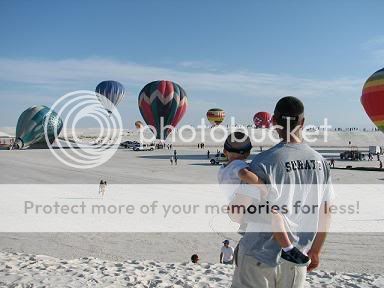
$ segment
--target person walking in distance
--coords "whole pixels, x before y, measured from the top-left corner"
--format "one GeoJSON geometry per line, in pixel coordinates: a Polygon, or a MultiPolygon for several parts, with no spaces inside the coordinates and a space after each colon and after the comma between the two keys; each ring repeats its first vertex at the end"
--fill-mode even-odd
{"type": "Polygon", "coordinates": [[[103,188],[104,182],[101,178],[99,185],[99,194],[101,194],[103,188]]]}
{"type": "Polygon", "coordinates": [[[99,195],[100,193],[103,199],[106,190],[107,182],[104,180],[105,181],[101,180],[100,182],[99,189],[99,195]]]}

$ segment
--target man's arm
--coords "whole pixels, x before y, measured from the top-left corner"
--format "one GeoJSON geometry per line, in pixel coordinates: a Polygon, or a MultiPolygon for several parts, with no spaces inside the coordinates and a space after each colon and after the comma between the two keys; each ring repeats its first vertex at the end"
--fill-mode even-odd
{"type": "Polygon", "coordinates": [[[238,175],[240,179],[244,182],[248,184],[265,184],[261,180],[256,174],[245,168],[240,170],[239,169],[238,175]]]}
{"type": "Polygon", "coordinates": [[[223,252],[221,252],[220,255],[220,263],[223,263],[222,259],[223,257],[223,252]]]}
{"type": "Polygon", "coordinates": [[[261,195],[264,199],[267,195],[267,188],[264,184],[264,183],[261,179],[261,178],[251,171],[245,168],[243,169],[241,169],[238,173],[238,175],[242,182],[249,184],[257,185],[257,187],[261,192],[262,195],[261,195]]]}
{"type": "Polygon", "coordinates": [[[310,265],[306,268],[309,272],[313,270],[319,266],[320,260],[320,256],[322,248],[326,239],[327,234],[329,230],[331,219],[331,214],[329,210],[331,203],[329,202],[324,202],[321,206],[320,210],[318,231],[312,244],[311,248],[308,252],[308,256],[310,257],[311,261],[310,265]]]}

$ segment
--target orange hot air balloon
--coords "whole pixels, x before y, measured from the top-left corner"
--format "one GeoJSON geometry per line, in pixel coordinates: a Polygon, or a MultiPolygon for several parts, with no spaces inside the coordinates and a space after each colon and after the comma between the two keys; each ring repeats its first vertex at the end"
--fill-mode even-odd
{"type": "Polygon", "coordinates": [[[139,120],[135,122],[135,125],[136,129],[139,129],[143,127],[145,125],[140,121],[139,120]]]}
{"type": "Polygon", "coordinates": [[[362,91],[361,102],[366,112],[369,117],[378,128],[384,133],[384,68],[377,71],[369,77],[365,83],[362,91]]]}

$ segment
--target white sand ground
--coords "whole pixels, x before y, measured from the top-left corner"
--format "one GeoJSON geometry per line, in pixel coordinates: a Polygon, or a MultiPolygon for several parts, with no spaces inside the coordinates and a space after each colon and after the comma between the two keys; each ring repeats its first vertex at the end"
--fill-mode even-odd
{"type": "MultiPolygon", "coordinates": [[[[66,260],[47,256],[18,253],[4,253],[0,254],[0,287],[181,287],[186,288],[207,287],[230,287],[233,270],[233,266],[218,264],[167,263],[148,260],[146,261],[128,260],[121,262],[106,261],[96,258],[88,257],[66,260]]],[[[340,273],[320,271],[308,274],[306,287],[384,287],[384,277],[379,274],[340,273]]]]}
{"type": "MultiPolygon", "coordinates": [[[[170,165],[169,159],[173,152],[165,149],[161,150],[144,152],[136,152],[126,149],[119,149],[115,155],[106,163],[93,169],[76,169],[65,165],[59,161],[47,150],[40,150],[0,151],[0,165],[1,169],[0,180],[2,184],[78,184],[91,184],[98,183],[102,177],[112,184],[145,184],[149,183],[158,184],[196,184],[217,183],[217,172],[219,167],[210,165],[207,155],[207,149],[201,150],[186,148],[177,148],[179,161],[177,167],[170,165]]],[[[379,171],[369,171],[333,170],[333,182],[343,184],[363,183],[372,184],[383,184],[384,174],[379,171]]],[[[378,167],[377,161],[337,161],[336,167],[359,166],[378,167]]],[[[338,148],[318,149],[326,155],[337,155],[342,149],[338,148]]],[[[216,149],[211,149],[211,153],[215,153],[216,149]]]]}
{"type": "MultiPolygon", "coordinates": [[[[225,235],[213,233],[32,233],[1,233],[0,238],[0,285],[2,281],[10,285],[20,284],[29,279],[35,283],[46,280],[52,283],[72,283],[72,287],[84,287],[92,276],[104,283],[121,280],[135,287],[167,287],[167,281],[175,284],[178,280],[181,287],[189,287],[186,283],[191,283],[192,287],[227,287],[232,272],[229,268],[210,264],[189,271],[190,264],[169,264],[188,261],[191,254],[198,253],[203,262],[216,263],[223,238],[230,238],[234,245],[238,239],[238,234],[225,235]],[[81,257],[97,257],[98,259],[65,260],[70,264],[63,264],[58,260],[47,257],[15,254],[20,252],[35,255],[46,255],[67,259],[73,259],[81,257]],[[101,266],[111,270],[110,276],[102,276],[100,271],[93,275],[84,269],[101,270],[101,266]],[[120,268],[110,261],[126,261],[120,268]],[[157,276],[164,280],[156,283],[157,276]],[[41,259],[34,264],[34,258],[41,259]],[[112,271],[121,275],[112,275],[112,271]],[[151,285],[148,280],[155,280],[151,285]],[[212,286],[203,286],[207,283],[212,286]],[[166,270],[165,280],[163,275],[166,270]]],[[[179,167],[169,166],[170,151],[162,150],[151,152],[134,152],[120,149],[110,161],[99,167],[89,170],[73,169],[62,164],[46,150],[8,151],[0,151],[0,184],[21,183],[98,183],[101,177],[114,184],[123,183],[216,183],[217,166],[210,166],[206,157],[206,152],[195,149],[177,148],[179,156],[179,167]]],[[[323,284],[323,287],[376,287],[384,287],[383,281],[373,274],[381,274],[384,270],[384,233],[336,233],[329,235],[325,248],[320,269],[327,271],[309,275],[308,280],[312,282],[311,287],[321,287],[320,281],[334,284],[323,284]]],[[[333,170],[334,183],[351,184],[355,183],[384,184],[384,172],[374,172],[346,170],[333,170]]],[[[358,162],[338,161],[335,166],[343,167],[347,165],[360,166],[375,166],[375,162],[358,162]]],[[[326,153],[338,153],[337,149],[332,148],[326,153]]],[[[94,287],[96,283],[88,282],[88,287],[94,287]]],[[[168,287],[178,287],[171,283],[168,287]]]]}

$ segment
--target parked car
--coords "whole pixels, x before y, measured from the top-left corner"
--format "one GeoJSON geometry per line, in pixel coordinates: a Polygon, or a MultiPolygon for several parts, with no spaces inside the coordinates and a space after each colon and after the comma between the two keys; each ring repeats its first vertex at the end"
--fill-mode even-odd
{"type": "Polygon", "coordinates": [[[355,160],[353,161],[359,160],[363,160],[364,158],[364,154],[358,151],[358,149],[356,146],[352,146],[350,150],[345,151],[341,153],[340,154],[340,159],[343,160],[355,160]]]}
{"type": "Polygon", "coordinates": [[[227,157],[223,153],[219,153],[215,155],[215,157],[210,159],[210,163],[213,165],[218,165],[222,163],[224,163],[228,161],[227,157]]]}
{"type": "Polygon", "coordinates": [[[120,145],[120,147],[124,148],[128,148],[132,149],[136,147],[140,146],[140,143],[136,141],[124,141],[126,142],[122,142],[120,145]]]}
{"type": "Polygon", "coordinates": [[[156,148],[152,145],[144,144],[137,146],[132,149],[135,151],[152,151],[156,148]]]}

